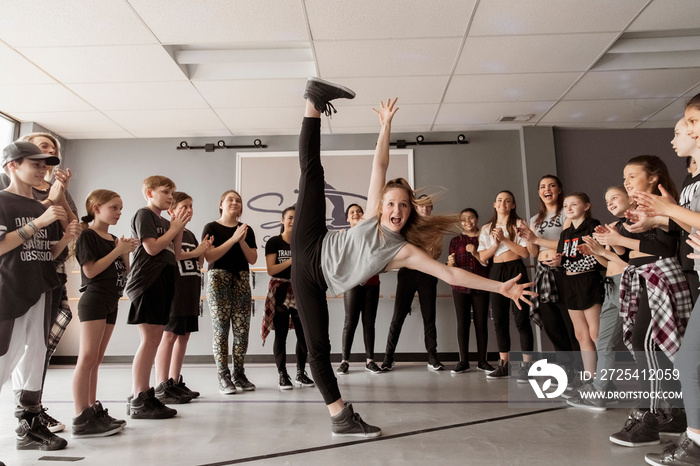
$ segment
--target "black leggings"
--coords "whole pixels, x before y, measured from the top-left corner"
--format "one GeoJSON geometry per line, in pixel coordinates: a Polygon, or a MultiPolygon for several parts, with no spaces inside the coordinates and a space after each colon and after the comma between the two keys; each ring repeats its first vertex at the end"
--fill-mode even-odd
{"type": "Polygon", "coordinates": [[[405,268],[401,268],[397,274],[397,285],[394,312],[390,326],[385,353],[385,362],[393,362],[395,352],[404,321],[411,310],[411,305],[415,295],[418,291],[421,312],[423,321],[425,346],[428,354],[429,363],[437,362],[436,310],[437,284],[437,278],[419,271],[405,268]]]}
{"type": "Polygon", "coordinates": [[[478,292],[470,294],[453,290],[452,293],[456,312],[457,322],[457,333],[460,357],[460,361],[467,362],[469,359],[469,342],[471,319],[471,312],[473,309],[475,333],[477,344],[477,351],[478,363],[482,364],[487,362],[487,354],[488,332],[487,328],[489,295],[485,293],[478,292]]]}
{"type": "MultiPolygon", "coordinates": [[[[497,293],[490,293],[490,302],[497,339],[498,351],[505,354],[511,350],[509,310],[513,311],[516,328],[519,330],[521,350],[526,353],[532,352],[534,348],[534,340],[533,333],[529,318],[529,310],[524,304],[522,309],[518,309],[513,301],[497,293]]],[[[490,278],[497,281],[504,282],[521,273],[521,277],[517,283],[527,283],[528,276],[522,259],[500,263],[494,263],[491,269],[490,278]]]]}
{"type": "Polygon", "coordinates": [[[289,324],[290,316],[294,326],[297,340],[295,353],[297,370],[303,371],[306,364],[307,354],[307,350],[302,323],[299,318],[298,312],[295,308],[288,309],[283,306],[277,306],[273,318],[273,324],[275,328],[275,335],[273,347],[273,351],[276,365],[279,371],[286,371],[286,343],[289,330],[289,324]]]}
{"type": "Polygon", "coordinates": [[[301,171],[291,246],[294,260],[291,270],[292,285],[295,293],[295,299],[307,344],[310,366],[313,378],[323,397],[326,404],[331,404],[341,398],[336,378],[330,360],[331,348],[329,336],[329,315],[326,294],[327,287],[321,269],[321,248],[323,239],[327,233],[324,171],[320,159],[320,134],[321,122],[320,118],[304,118],[299,141],[299,158],[301,171]]]}
{"type": "Polygon", "coordinates": [[[375,330],[375,324],[378,306],[380,285],[360,285],[344,293],[345,315],[342,343],[342,356],[343,360],[349,360],[355,332],[361,315],[362,317],[363,333],[366,359],[374,360],[375,330]]]}

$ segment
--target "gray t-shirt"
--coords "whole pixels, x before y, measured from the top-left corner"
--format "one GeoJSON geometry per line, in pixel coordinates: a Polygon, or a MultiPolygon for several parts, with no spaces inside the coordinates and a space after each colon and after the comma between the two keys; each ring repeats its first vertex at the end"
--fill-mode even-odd
{"type": "Polygon", "coordinates": [[[407,242],[403,236],[379,225],[377,218],[370,218],[359,223],[354,227],[344,231],[331,231],[327,233],[322,242],[321,255],[321,267],[330,295],[336,296],[364,282],[374,275],[384,272],[387,265],[407,242]]]}
{"type": "MultiPolygon", "coordinates": [[[[555,213],[547,215],[539,225],[535,226],[535,220],[537,216],[533,216],[530,221],[530,227],[535,233],[539,237],[544,239],[558,242],[560,238],[563,227],[566,218],[562,208],[562,210],[558,215],[555,213]]],[[[540,246],[539,251],[542,252],[552,249],[545,246],[540,246]]]]}

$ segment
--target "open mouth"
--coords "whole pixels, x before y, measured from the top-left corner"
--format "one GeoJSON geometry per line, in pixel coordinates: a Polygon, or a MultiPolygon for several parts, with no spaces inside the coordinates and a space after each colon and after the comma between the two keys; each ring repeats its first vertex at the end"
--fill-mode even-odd
{"type": "Polygon", "coordinates": [[[392,217],[390,220],[393,225],[400,225],[402,220],[400,218],[392,217]]]}

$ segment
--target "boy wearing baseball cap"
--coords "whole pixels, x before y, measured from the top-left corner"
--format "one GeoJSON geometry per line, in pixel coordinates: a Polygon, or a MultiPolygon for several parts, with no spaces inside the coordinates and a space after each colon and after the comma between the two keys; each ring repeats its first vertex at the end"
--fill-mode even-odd
{"type": "MultiPolygon", "coordinates": [[[[0,388],[18,364],[27,389],[40,395],[48,332],[50,325],[51,290],[60,284],[52,261],[80,231],[77,222],[71,223],[61,238],[57,221],[67,218],[65,210],[59,206],[45,207],[33,198],[32,187],[40,184],[48,165],[55,165],[59,163],[58,157],[43,153],[36,145],[26,142],[14,142],[4,148],[0,161],[5,172],[10,177],[10,185],[0,193],[0,301],[0,388]]],[[[40,406],[32,404],[31,397],[27,397],[22,406],[24,410],[17,428],[17,449],[55,450],[64,448],[68,442],[49,431],[39,418],[40,406]]]]}

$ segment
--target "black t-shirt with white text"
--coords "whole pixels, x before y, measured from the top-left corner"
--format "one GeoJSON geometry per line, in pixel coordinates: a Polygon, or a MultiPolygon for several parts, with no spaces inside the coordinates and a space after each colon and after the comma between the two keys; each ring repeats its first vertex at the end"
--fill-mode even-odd
{"type": "Polygon", "coordinates": [[[132,220],[132,235],[142,242],[133,254],[131,270],[126,288],[126,292],[132,301],[142,295],[154,282],[159,275],[167,268],[170,269],[164,273],[174,273],[176,263],[173,242],[154,256],[149,255],[142,244],[145,238],[160,238],[170,229],[170,222],[146,207],[138,210],[132,220]]]}
{"type": "MultiPolygon", "coordinates": [[[[198,258],[193,258],[177,261],[177,272],[175,282],[175,292],[171,306],[171,317],[199,316],[201,292],[201,271],[199,265],[198,258]]],[[[190,252],[196,249],[198,245],[195,235],[189,230],[184,229],[182,239],[182,250],[185,252],[190,252]]]]}
{"type": "MultiPolygon", "coordinates": [[[[291,245],[284,240],[281,235],[278,235],[269,239],[265,247],[265,255],[275,254],[276,258],[275,264],[279,264],[291,259],[291,245]]],[[[279,273],[271,276],[278,278],[289,279],[291,278],[291,267],[288,267],[279,273]]]]}
{"type": "MultiPolygon", "coordinates": [[[[29,240],[0,256],[0,320],[15,319],[25,314],[39,299],[41,295],[60,285],[50,248],[61,238],[59,223],[55,222],[40,230],[29,240]]],[[[39,201],[5,191],[0,191],[0,241],[4,241],[7,235],[42,215],[46,209],[39,201]]]]}
{"type": "Polygon", "coordinates": [[[117,257],[106,269],[96,276],[92,278],[88,278],[83,271],[82,267],[85,263],[97,261],[111,253],[115,247],[114,234],[111,241],[102,237],[92,229],[85,229],[76,242],[76,257],[81,267],[81,277],[82,285],[79,291],[84,292],[88,290],[95,291],[112,296],[120,297],[126,284],[126,266],[121,257],[117,257]]]}

